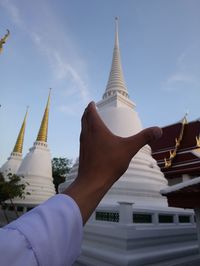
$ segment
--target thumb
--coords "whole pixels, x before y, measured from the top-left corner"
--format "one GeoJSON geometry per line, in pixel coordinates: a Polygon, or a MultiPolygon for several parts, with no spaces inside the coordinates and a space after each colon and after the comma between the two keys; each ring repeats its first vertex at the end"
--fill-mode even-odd
{"type": "Polygon", "coordinates": [[[151,143],[152,142],[157,140],[158,139],[162,136],[162,129],[158,127],[151,127],[143,130],[137,134],[126,139],[127,144],[127,148],[130,153],[130,154],[132,157],[144,146],[151,143]]]}

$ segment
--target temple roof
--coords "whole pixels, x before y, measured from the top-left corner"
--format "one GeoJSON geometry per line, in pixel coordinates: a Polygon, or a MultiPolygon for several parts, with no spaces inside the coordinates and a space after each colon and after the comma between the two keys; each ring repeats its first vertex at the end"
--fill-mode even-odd
{"type": "Polygon", "coordinates": [[[199,201],[200,195],[200,177],[198,177],[191,180],[186,181],[179,184],[174,185],[165,189],[161,190],[161,194],[165,196],[167,196],[168,200],[169,206],[173,207],[190,208],[195,208],[200,207],[200,199],[199,201]]]}
{"type": "Polygon", "coordinates": [[[156,159],[159,166],[165,175],[166,178],[171,178],[180,176],[183,174],[188,174],[192,176],[200,175],[200,160],[197,150],[200,146],[200,120],[193,121],[189,123],[185,120],[183,120],[175,124],[167,126],[162,128],[163,132],[162,138],[151,145],[153,157],[156,159]]]}

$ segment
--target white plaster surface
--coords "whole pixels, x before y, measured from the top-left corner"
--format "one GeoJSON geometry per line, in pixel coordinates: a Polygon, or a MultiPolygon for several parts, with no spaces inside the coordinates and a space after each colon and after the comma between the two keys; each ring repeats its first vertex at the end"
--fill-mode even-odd
{"type": "Polygon", "coordinates": [[[53,183],[52,174],[51,155],[46,142],[36,141],[33,146],[23,160],[18,170],[17,175],[24,177],[23,182],[27,182],[26,188],[26,192],[28,192],[31,194],[25,196],[25,199],[15,199],[15,203],[26,205],[37,205],[46,200],[55,194],[55,188],[53,183]]]}
{"type": "Polygon", "coordinates": [[[9,180],[8,175],[9,174],[16,174],[22,161],[22,154],[20,153],[12,152],[10,156],[6,162],[4,163],[0,169],[0,172],[2,172],[6,181],[8,181],[9,180]]]}
{"type": "MultiPolygon", "coordinates": [[[[116,182],[102,200],[102,203],[106,204],[115,204],[119,201],[131,201],[138,205],[145,206],[145,205],[152,206],[167,206],[167,202],[166,198],[160,195],[160,190],[167,186],[167,182],[152,156],[150,147],[147,145],[141,149],[131,161],[129,167],[122,177],[116,182]]],[[[110,97],[108,102],[107,98],[97,104],[99,114],[106,125],[113,133],[119,136],[126,137],[136,134],[143,129],[137,113],[134,109],[135,104],[130,105],[131,100],[121,95],[118,97],[118,91],[116,95],[110,97]],[[106,101],[106,105],[102,103],[106,101]]],[[[65,183],[59,187],[62,189],[69,186],[72,180],[76,178],[78,169],[78,161],[77,161],[71,171],[65,183]]]]}

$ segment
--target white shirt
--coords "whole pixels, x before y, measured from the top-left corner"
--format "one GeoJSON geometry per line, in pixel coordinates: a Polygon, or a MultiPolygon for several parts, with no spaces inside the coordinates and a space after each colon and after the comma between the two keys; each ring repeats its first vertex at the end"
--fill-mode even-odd
{"type": "Polygon", "coordinates": [[[51,198],[47,201],[27,213],[1,229],[0,230],[0,266],[68,266],[72,265],[80,253],[81,247],[83,226],[82,223],[82,219],[79,208],[73,199],[68,196],[60,194],[51,198]]]}

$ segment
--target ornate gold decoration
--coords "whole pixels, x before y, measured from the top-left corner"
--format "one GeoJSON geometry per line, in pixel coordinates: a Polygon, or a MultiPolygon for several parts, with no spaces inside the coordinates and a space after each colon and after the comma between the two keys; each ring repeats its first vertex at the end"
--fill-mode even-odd
{"type": "Polygon", "coordinates": [[[171,160],[166,160],[168,159],[164,158],[165,166],[165,168],[169,168],[171,165],[171,160]]]}
{"type": "Polygon", "coordinates": [[[175,151],[170,151],[170,159],[173,159],[176,155],[176,151],[174,150],[175,151]]]}
{"type": "MultiPolygon", "coordinates": [[[[167,168],[171,167],[173,161],[176,156],[177,152],[178,149],[181,143],[183,136],[185,125],[188,124],[187,119],[187,112],[182,120],[182,125],[180,133],[178,138],[175,138],[175,149],[172,151],[170,151],[170,155],[168,159],[164,158],[165,166],[165,168],[167,168]]],[[[200,145],[200,142],[199,143],[200,145]]]]}
{"type": "Polygon", "coordinates": [[[49,112],[50,100],[51,88],[48,96],[48,98],[47,103],[43,117],[40,128],[38,133],[37,140],[38,141],[40,141],[47,142],[48,128],[48,124],[49,112]]]}
{"type": "Polygon", "coordinates": [[[0,38],[0,53],[1,53],[3,49],[3,45],[6,43],[6,39],[7,41],[9,34],[10,36],[10,32],[7,28],[7,33],[5,35],[1,40],[0,38]]]}
{"type": "Polygon", "coordinates": [[[27,116],[28,112],[28,106],[27,109],[22,125],[17,139],[17,140],[13,150],[13,152],[22,153],[24,138],[25,131],[26,121],[27,116]]]}
{"type": "Polygon", "coordinates": [[[196,146],[200,148],[200,135],[198,136],[196,136],[196,146]]]}

